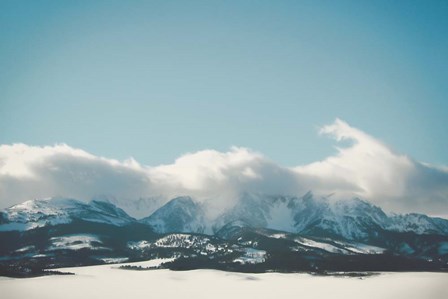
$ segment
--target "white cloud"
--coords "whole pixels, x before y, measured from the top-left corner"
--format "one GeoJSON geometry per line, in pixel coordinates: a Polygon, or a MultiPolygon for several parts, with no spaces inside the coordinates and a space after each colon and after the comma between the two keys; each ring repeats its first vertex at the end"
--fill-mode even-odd
{"type": "Polygon", "coordinates": [[[353,143],[349,146],[344,148],[337,148],[338,153],[323,160],[305,166],[295,167],[296,171],[308,179],[307,187],[322,193],[336,192],[338,196],[350,196],[355,195],[368,200],[389,210],[404,212],[418,211],[433,214],[446,214],[448,210],[448,173],[444,167],[435,167],[415,161],[405,155],[397,154],[381,142],[358,129],[352,127],[339,118],[332,124],[321,128],[320,133],[331,136],[338,141],[349,141],[353,143]]]}
{"type": "Polygon", "coordinates": [[[0,206],[3,208],[29,199],[56,196],[65,196],[87,200],[94,196],[107,194],[126,199],[133,200],[142,194],[149,193],[150,187],[150,181],[146,169],[132,160],[121,162],[114,160],[94,156],[84,151],[72,148],[66,145],[61,145],[41,147],[28,146],[23,144],[0,145],[0,206]]]}
{"type": "Polygon", "coordinates": [[[350,141],[350,145],[337,149],[338,153],[323,160],[308,165],[288,168],[280,166],[261,154],[245,148],[233,147],[227,152],[208,150],[183,155],[172,164],[153,167],[143,166],[133,159],[122,161],[98,157],[81,150],[62,145],[39,147],[20,144],[0,146],[0,209],[29,199],[56,196],[64,196],[87,200],[97,196],[107,196],[128,202],[136,201],[140,198],[156,197],[167,200],[177,195],[189,195],[203,201],[207,201],[217,208],[223,208],[233,204],[240,193],[245,192],[276,194],[301,195],[310,190],[319,195],[334,193],[336,197],[350,197],[357,196],[364,198],[390,210],[401,212],[417,211],[432,214],[448,214],[448,172],[446,166],[433,166],[415,161],[406,156],[395,153],[380,141],[338,119],[333,124],[323,127],[319,133],[331,136],[338,141],[350,141]]]}
{"type": "Polygon", "coordinates": [[[298,185],[297,176],[293,171],[281,167],[270,161],[260,154],[245,148],[232,147],[230,151],[224,153],[213,150],[206,150],[184,155],[176,160],[174,164],[158,166],[148,170],[150,178],[160,193],[168,193],[172,196],[179,194],[187,194],[203,200],[214,198],[220,198],[227,201],[232,201],[242,192],[279,193],[298,193],[298,185]]]}
{"type": "Polygon", "coordinates": [[[94,156],[81,150],[74,149],[66,145],[58,145],[51,147],[37,147],[20,144],[0,146],[0,209],[30,199],[57,196],[71,197],[83,200],[88,200],[94,197],[109,197],[119,201],[136,201],[141,198],[155,197],[167,200],[176,196],[189,195],[199,200],[215,199],[210,204],[218,209],[231,205],[241,192],[281,193],[285,192],[295,194],[299,193],[296,174],[291,170],[278,166],[261,155],[248,149],[235,147],[224,153],[212,150],[206,150],[184,155],[176,160],[173,164],[154,167],[142,166],[132,159],[123,162],[94,156]]]}

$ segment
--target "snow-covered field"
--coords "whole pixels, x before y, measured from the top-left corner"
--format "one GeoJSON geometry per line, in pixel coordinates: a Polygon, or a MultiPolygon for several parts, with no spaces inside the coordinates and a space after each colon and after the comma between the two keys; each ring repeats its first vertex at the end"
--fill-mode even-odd
{"type": "MultiPolygon", "coordinates": [[[[77,273],[75,276],[51,276],[23,279],[13,279],[0,277],[0,291],[2,299],[27,298],[43,299],[62,298],[66,299],[75,298],[106,298],[114,299],[131,298],[135,299],[144,298],[255,298],[330,298],[334,299],[341,298],[348,299],[352,298],[413,299],[427,298],[436,299],[448,298],[448,273],[384,273],[380,275],[365,278],[329,277],[312,276],[305,274],[280,274],[276,273],[256,274],[249,274],[233,273],[211,270],[200,270],[179,272],[167,270],[138,271],[117,269],[117,265],[94,266],[62,269],[61,270],[77,273]]],[[[138,263],[143,266],[157,266],[158,260],[145,263],[138,263]]]]}

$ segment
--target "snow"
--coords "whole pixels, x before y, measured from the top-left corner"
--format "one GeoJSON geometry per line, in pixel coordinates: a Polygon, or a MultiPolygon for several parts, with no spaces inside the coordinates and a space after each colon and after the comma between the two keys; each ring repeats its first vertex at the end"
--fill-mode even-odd
{"type": "Polygon", "coordinates": [[[147,217],[140,220],[143,223],[150,224],[157,233],[181,232],[190,232],[203,233],[205,229],[204,211],[201,205],[190,197],[186,196],[180,196],[182,197],[177,197],[171,200],[153,213],[147,217]],[[172,220],[176,218],[176,222],[172,220]]]}
{"type": "Polygon", "coordinates": [[[142,250],[154,248],[193,248],[201,251],[200,253],[205,255],[205,254],[218,251],[218,249],[216,246],[210,243],[210,239],[208,237],[191,235],[185,234],[170,234],[159,239],[152,243],[145,240],[137,241],[131,241],[127,243],[127,247],[132,250],[142,250]]]}
{"type": "Polygon", "coordinates": [[[374,246],[358,243],[354,244],[350,244],[353,246],[345,246],[345,248],[355,253],[366,254],[381,254],[386,250],[383,248],[374,246]]]}
{"type": "Polygon", "coordinates": [[[267,228],[289,232],[295,232],[295,222],[293,218],[292,210],[287,206],[287,202],[279,201],[273,205],[270,210],[270,214],[267,218],[267,228]]]}
{"type": "Polygon", "coordinates": [[[131,249],[132,250],[140,250],[149,249],[152,247],[152,243],[149,242],[145,240],[140,240],[142,241],[131,241],[127,243],[127,247],[131,249]]]}
{"type": "Polygon", "coordinates": [[[344,247],[346,249],[352,252],[362,254],[379,254],[383,253],[386,249],[379,247],[365,244],[354,242],[347,243],[349,242],[331,241],[333,242],[344,247]]]}
{"type": "Polygon", "coordinates": [[[348,253],[347,250],[342,249],[328,243],[318,242],[310,239],[304,238],[297,238],[293,241],[301,245],[304,245],[309,247],[318,248],[324,250],[328,252],[337,253],[348,253]]]}
{"type": "Polygon", "coordinates": [[[193,246],[204,245],[210,241],[208,238],[185,234],[171,234],[157,240],[154,244],[157,247],[163,247],[174,248],[178,247],[185,248],[190,248],[193,246]]]}
{"type": "Polygon", "coordinates": [[[215,252],[217,251],[217,247],[212,244],[208,243],[205,248],[206,251],[209,252],[215,252]]]}
{"type": "Polygon", "coordinates": [[[46,226],[54,226],[60,224],[65,224],[69,223],[75,218],[77,218],[92,222],[103,223],[119,226],[132,222],[132,219],[122,211],[113,206],[103,206],[108,204],[93,201],[88,204],[84,202],[72,199],[62,198],[47,198],[28,201],[3,210],[4,215],[9,223],[0,225],[0,231],[23,231],[46,226]]]}
{"type": "Polygon", "coordinates": [[[1,226],[1,230],[23,230],[30,229],[47,225],[54,225],[63,223],[67,223],[71,221],[67,216],[67,212],[64,210],[76,207],[77,202],[71,199],[55,198],[46,198],[48,199],[30,200],[4,210],[8,218],[13,223],[1,226]]]}
{"type": "Polygon", "coordinates": [[[155,259],[144,261],[128,263],[116,265],[114,266],[118,268],[121,266],[133,266],[146,268],[151,267],[157,267],[161,265],[162,263],[171,262],[175,260],[175,258],[163,258],[159,259],[155,259]]]}
{"type": "Polygon", "coordinates": [[[275,234],[271,234],[269,237],[277,239],[285,239],[287,237],[285,233],[277,233],[275,234]]]}
{"type": "Polygon", "coordinates": [[[266,251],[254,249],[252,248],[245,248],[245,254],[240,257],[234,260],[234,262],[238,262],[242,264],[248,264],[246,263],[253,264],[262,263],[265,261],[266,251]]]}
{"type": "Polygon", "coordinates": [[[49,248],[49,250],[58,250],[63,249],[78,250],[83,248],[100,249],[104,249],[103,247],[99,247],[94,244],[95,243],[103,244],[102,243],[97,236],[86,234],[80,234],[76,235],[70,235],[59,237],[55,237],[50,239],[52,244],[49,248]]]}
{"type": "Polygon", "coordinates": [[[402,215],[396,214],[392,214],[389,219],[390,219],[389,224],[385,227],[386,229],[401,232],[414,232],[418,234],[436,233],[441,234],[448,234],[448,223],[445,219],[435,218],[431,218],[425,215],[421,214],[412,213],[402,215]]]}
{"type": "Polygon", "coordinates": [[[127,257],[110,258],[104,258],[105,257],[101,258],[97,258],[102,261],[108,264],[113,264],[126,262],[129,258],[127,257]]]}
{"type": "Polygon", "coordinates": [[[212,270],[178,271],[162,270],[137,271],[116,269],[117,265],[94,266],[73,268],[65,268],[60,270],[76,273],[70,276],[49,276],[25,279],[0,278],[0,288],[2,292],[2,298],[9,299],[29,298],[40,299],[54,299],[105,298],[112,299],[131,298],[135,299],[146,298],[190,298],[205,299],[214,298],[221,299],[249,297],[258,299],[273,298],[294,298],[301,297],[311,299],[323,298],[342,299],[362,298],[367,299],[375,298],[392,299],[419,299],[423,298],[440,299],[448,298],[448,290],[445,285],[448,280],[448,273],[387,273],[362,279],[342,277],[313,276],[306,274],[283,274],[275,273],[253,274],[232,273],[212,270]]]}
{"type": "Polygon", "coordinates": [[[26,252],[28,251],[35,250],[35,246],[34,245],[30,245],[30,246],[23,247],[19,249],[15,250],[15,252],[20,253],[26,252]]]}

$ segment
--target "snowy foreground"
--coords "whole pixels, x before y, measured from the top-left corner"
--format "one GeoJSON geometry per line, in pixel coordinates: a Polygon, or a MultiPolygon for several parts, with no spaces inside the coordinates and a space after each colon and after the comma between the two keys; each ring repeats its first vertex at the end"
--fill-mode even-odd
{"type": "MultiPolygon", "coordinates": [[[[58,298],[112,298],[178,298],[279,298],[353,298],[401,298],[412,299],[429,298],[433,299],[448,298],[448,273],[386,273],[365,278],[312,276],[307,274],[280,274],[276,273],[254,274],[233,273],[211,270],[180,271],[161,270],[141,271],[117,269],[118,264],[60,269],[65,272],[72,272],[77,275],[63,276],[47,276],[35,278],[15,279],[0,277],[0,287],[2,299],[25,298],[47,299],[58,298]]],[[[156,266],[160,261],[154,261],[131,263],[135,265],[145,267],[156,266]]]]}

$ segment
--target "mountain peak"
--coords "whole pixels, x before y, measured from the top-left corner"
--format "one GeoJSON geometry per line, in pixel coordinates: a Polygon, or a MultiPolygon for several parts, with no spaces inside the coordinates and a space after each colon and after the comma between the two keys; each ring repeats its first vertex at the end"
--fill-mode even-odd
{"type": "Polygon", "coordinates": [[[89,203],[69,198],[57,197],[50,198],[30,200],[6,209],[2,213],[2,222],[4,223],[0,228],[0,230],[26,230],[46,226],[50,226],[69,223],[76,219],[93,222],[106,223],[116,225],[123,225],[134,221],[124,211],[109,203],[98,201],[92,201],[89,203]]]}
{"type": "Polygon", "coordinates": [[[205,214],[201,205],[188,196],[181,196],[173,199],[157,210],[150,216],[142,219],[140,222],[151,225],[158,232],[193,232],[202,233],[206,230],[205,219],[205,214]]]}

